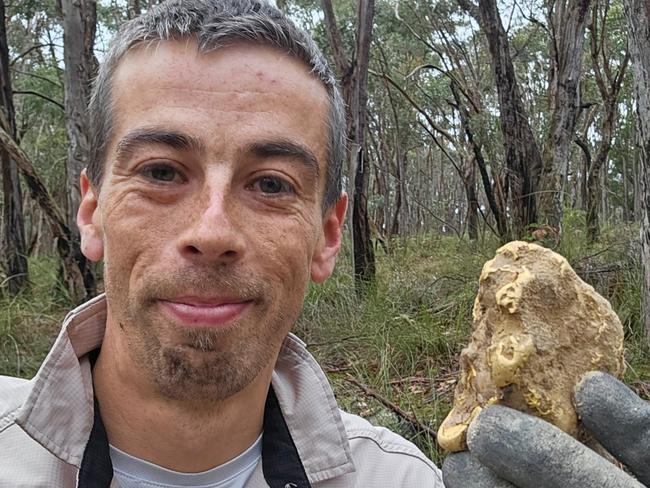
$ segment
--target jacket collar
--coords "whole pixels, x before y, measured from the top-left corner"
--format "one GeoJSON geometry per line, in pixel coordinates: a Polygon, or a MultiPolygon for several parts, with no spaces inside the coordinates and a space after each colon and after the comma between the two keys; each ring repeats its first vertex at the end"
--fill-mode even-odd
{"type": "MultiPolygon", "coordinates": [[[[32,382],[32,387],[23,406],[16,412],[16,422],[31,436],[64,462],[81,467],[91,431],[96,423],[89,352],[101,347],[106,321],[106,300],[103,294],[69,313],[56,341],[32,382]]],[[[347,436],[331,389],[324,373],[299,339],[291,334],[285,340],[276,364],[272,379],[272,385],[265,414],[265,433],[271,433],[263,444],[264,477],[270,482],[267,468],[278,461],[267,456],[286,452],[281,446],[289,441],[293,445],[310,483],[332,478],[354,470],[347,436]]]]}

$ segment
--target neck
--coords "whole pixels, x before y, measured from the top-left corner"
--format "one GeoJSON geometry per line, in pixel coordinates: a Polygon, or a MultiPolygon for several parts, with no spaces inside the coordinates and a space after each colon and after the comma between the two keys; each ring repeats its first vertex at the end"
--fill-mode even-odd
{"type": "Polygon", "coordinates": [[[201,472],[223,464],[244,451],[254,443],[262,431],[264,408],[273,368],[272,364],[266,368],[243,390],[223,401],[213,401],[200,405],[195,402],[188,404],[162,396],[156,389],[153,381],[146,377],[145,368],[134,363],[125,344],[118,344],[119,339],[111,335],[108,327],[100,354],[93,370],[93,384],[109,442],[115,447],[131,455],[169,469],[182,472],[201,472]]]}

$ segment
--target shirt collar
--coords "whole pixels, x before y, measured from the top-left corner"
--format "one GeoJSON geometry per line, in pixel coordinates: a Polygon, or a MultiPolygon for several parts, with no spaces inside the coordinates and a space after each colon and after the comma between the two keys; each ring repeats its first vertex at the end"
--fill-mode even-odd
{"type": "MultiPolygon", "coordinates": [[[[263,459],[276,453],[289,455],[292,446],[303,472],[303,482],[295,471],[267,473],[266,465],[278,464],[276,459],[263,462],[265,478],[272,477],[274,473],[286,483],[292,482],[301,488],[315,482],[341,475],[354,470],[348,441],[335,399],[324,373],[299,339],[290,334],[284,342],[275,367],[265,415],[265,437],[263,441],[263,459]]],[[[32,388],[16,416],[16,421],[30,435],[63,461],[81,467],[91,432],[98,428],[88,353],[101,347],[106,321],[106,300],[103,294],[70,312],[66,318],[59,336],[32,382],[32,388]]],[[[295,467],[295,462],[287,465],[295,467]]]]}

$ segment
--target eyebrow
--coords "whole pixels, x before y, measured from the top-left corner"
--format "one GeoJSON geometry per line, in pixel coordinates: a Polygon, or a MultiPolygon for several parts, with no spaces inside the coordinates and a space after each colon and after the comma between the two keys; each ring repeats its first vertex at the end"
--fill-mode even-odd
{"type": "Polygon", "coordinates": [[[201,152],[205,151],[205,146],[200,140],[188,134],[176,131],[154,127],[145,127],[136,129],[128,133],[118,142],[116,150],[116,159],[118,162],[126,160],[130,156],[139,148],[144,146],[159,145],[163,145],[179,151],[192,151],[201,152]]]}
{"type": "MultiPolygon", "coordinates": [[[[205,152],[206,148],[202,141],[188,134],[182,132],[155,127],[146,127],[136,129],[128,133],[118,142],[116,150],[116,159],[119,163],[124,161],[140,147],[154,145],[164,145],[179,151],[186,151],[205,152]]],[[[287,157],[300,161],[318,178],[320,174],[320,168],[316,157],[310,149],[300,144],[287,139],[274,139],[270,140],[253,142],[244,148],[243,153],[251,154],[260,158],[287,157]]]]}
{"type": "Polygon", "coordinates": [[[316,157],[310,149],[300,144],[287,139],[261,141],[252,143],[245,148],[244,152],[255,155],[260,158],[283,157],[287,157],[298,160],[306,166],[313,174],[317,179],[320,174],[319,164],[316,157]]]}

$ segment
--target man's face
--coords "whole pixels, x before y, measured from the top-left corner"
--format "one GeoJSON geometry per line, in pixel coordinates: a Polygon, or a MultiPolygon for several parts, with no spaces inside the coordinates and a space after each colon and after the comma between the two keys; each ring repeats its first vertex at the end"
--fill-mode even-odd
{"type": "Polygon", "coordinates": [[[159,391],[172,398],[226,398],[242,389],[275,359],[281,343],[300,313],[308,280],[322,281],[330,275],[340,243],[340,231],[345,211],[346,197],[324,213],[321,207],[325,183],[328,100],[326,90],[304,64],[272,48],[242,44],[201,55],[192,41],[167,41],[133,50],[122,60],[113,83],[114,126],[101,187],[97,192],[82,175],[83,198],[78,217],[84,254],[94,260],[104,259],[108,315],[107,325],[128,347],[130,357],[152,377],[159,391]]]}

